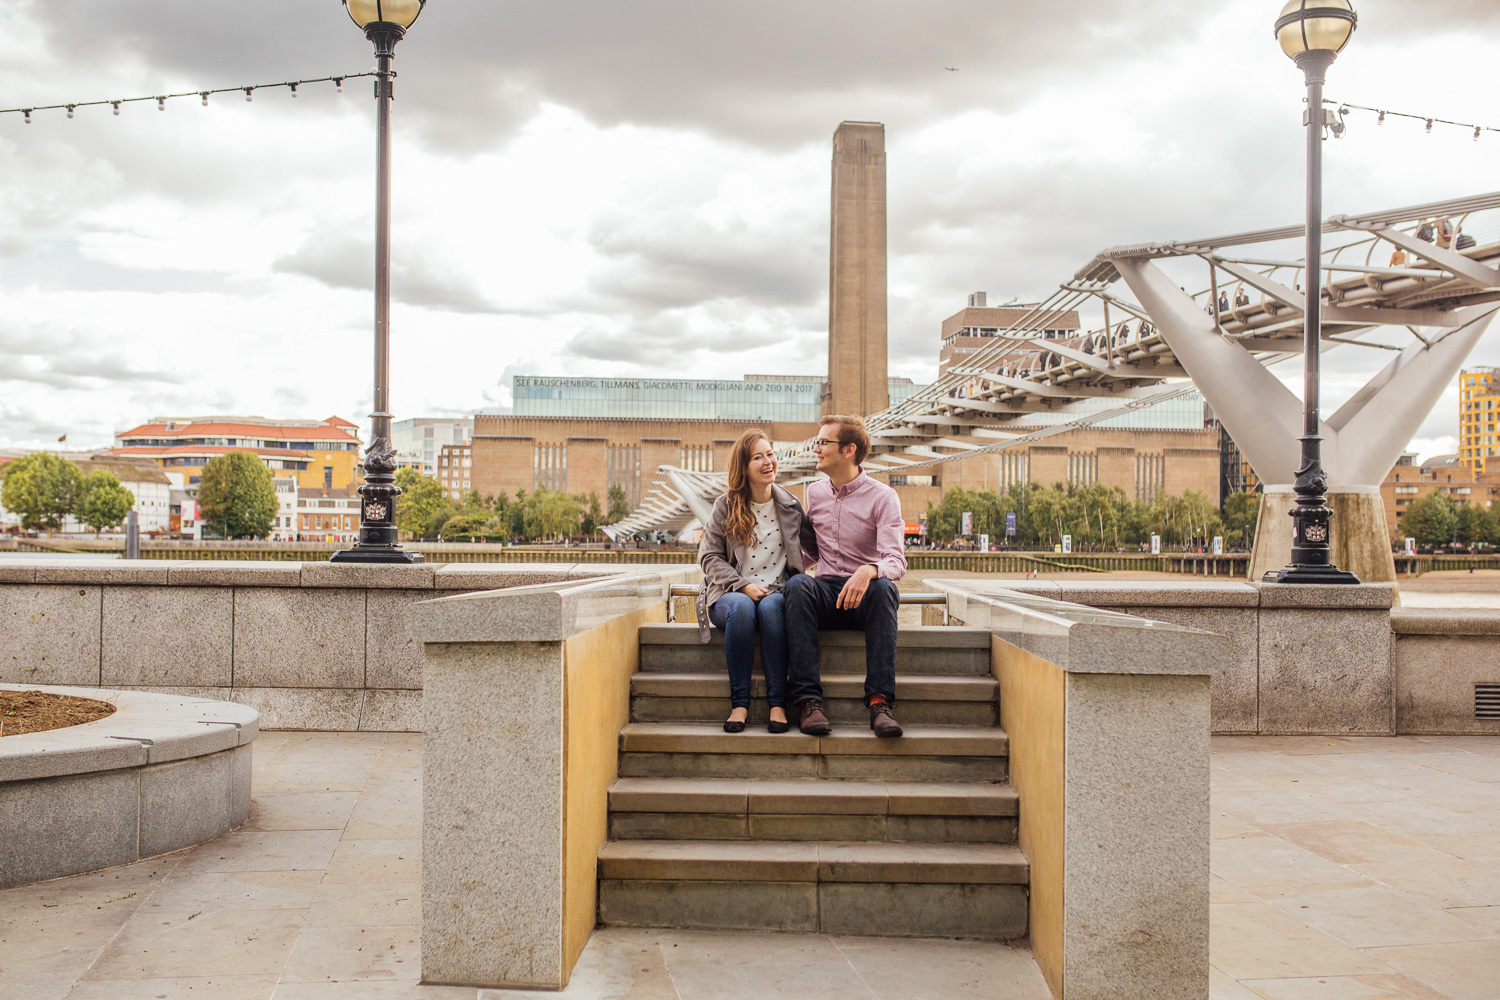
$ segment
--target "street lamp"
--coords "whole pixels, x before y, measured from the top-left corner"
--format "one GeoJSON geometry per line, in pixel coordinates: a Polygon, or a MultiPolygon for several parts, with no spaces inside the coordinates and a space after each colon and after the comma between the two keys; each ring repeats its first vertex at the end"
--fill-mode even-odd
{"type": "Polygon", "coordinates": [[[1294,524],[1291,563],[1277,574],[1276,583],[1358,584],[1357,576],[1334,567],[1330,552],[1330,511],[1326,503],[1327,478],[1321,464],[1321,440],[1319,422],[1321,311],[1321,160],[1324,129],[1332,112],[1324,111],[1322,93],[1326,70],[1348,43],[1358,20],[1349,0],[1289,0],[1275,24],[1275,34],[1284,52],[1304,71],[1307,90],[1305,121],[1307,145],[1304,347],[1304,427],[1300,467],[1294,485],[1296,503],[1290,512],[1294,524]]]}
{"type": "Polygon", "coordinates": [[[351,18],[374,45],[376,58],[377,144],[375,280],[374,409],[372,416],[372,439],[364,461],[366,483],[357,489],[362,498],[359,540],[352,549],[334,553],[332,563],[421,563],[423,555],[403,550],[396,540],[395,500],[404,491],[395,485],[396,455],[389,439],[392,415],[389,411],[390,218],[391,109],[394,77],[391,67],[395,46],[420,14],[427,0],[342,0],[351,18]]]}

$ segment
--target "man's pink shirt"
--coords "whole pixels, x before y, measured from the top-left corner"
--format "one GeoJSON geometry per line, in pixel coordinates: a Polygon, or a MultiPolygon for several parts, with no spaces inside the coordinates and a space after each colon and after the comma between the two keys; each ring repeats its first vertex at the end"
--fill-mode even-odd
{"type": "Polygon", "coordinates": [[[861,471],[857,477],[837,490],[827,478],[808,486],[806,508],[817,538],[819,553],[816,576],[826,578],[845,578],[851,576],[861,565],[876,565],[878,576],[894,581],[901,579],[907,570],[904,548],[905,525],[896,491],[872,479],[861,471]]]}

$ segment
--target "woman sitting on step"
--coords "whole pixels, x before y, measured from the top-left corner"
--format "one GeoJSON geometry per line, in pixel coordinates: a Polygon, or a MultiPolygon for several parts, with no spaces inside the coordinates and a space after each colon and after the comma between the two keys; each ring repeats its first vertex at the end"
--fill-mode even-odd
{"type": "Polygon", "coordinates": [[[782,595],[784,581],[804,570],[804,552],[809,566],[816,558],[816,540],[802,506],[787,490],[775,485],[777,461],[774,449],[765,432],[751,429],[738,439],[730,451],[726,494],[717,499],[700,545],[699,560],[704,577],[697,606],[701,642],[709,642],[710,624],[723,630],[732,709],[722,728],[728,733],[742,732],[748,719],[757,628],[769,710],[767,729],[774,734],[788,731],[785,703],[788,658],[782,595]]]}

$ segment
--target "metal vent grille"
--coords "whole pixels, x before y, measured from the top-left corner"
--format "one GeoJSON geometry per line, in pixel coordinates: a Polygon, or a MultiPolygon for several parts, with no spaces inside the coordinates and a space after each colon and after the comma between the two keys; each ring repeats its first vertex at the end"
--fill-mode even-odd
{"type": "Polygon", "coordinates": [[[1500,721],[1500,683],[1476,683],[1474,697],[1474,717],[1479,720],[1493,720],[1500,721]]]}

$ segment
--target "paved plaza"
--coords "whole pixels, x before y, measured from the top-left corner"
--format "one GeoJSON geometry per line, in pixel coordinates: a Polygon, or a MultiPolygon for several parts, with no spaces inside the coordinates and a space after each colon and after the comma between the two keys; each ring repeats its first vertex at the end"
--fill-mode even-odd
{"type": "MultiPolygon", "coordinates": [[[[420,735],[267,733],[255,742],[254,810],[244,829],[195,849],[121,868],[0,892],[0,995],[9,1000],[356,1000],[482,1000],[559,994],[421,987],[419,979],[420,735]]],[[[1494,1000],[1500,989],[1500,737],[1220,737],[1213,741],[1212,1000],[1494,1000]]],[[[563,997],[597,1000],[703,1000],[734,997],[1044,999],[1050,996],[1026,950],[986,943],[618,929],[597,932],[563,997]]]]}

